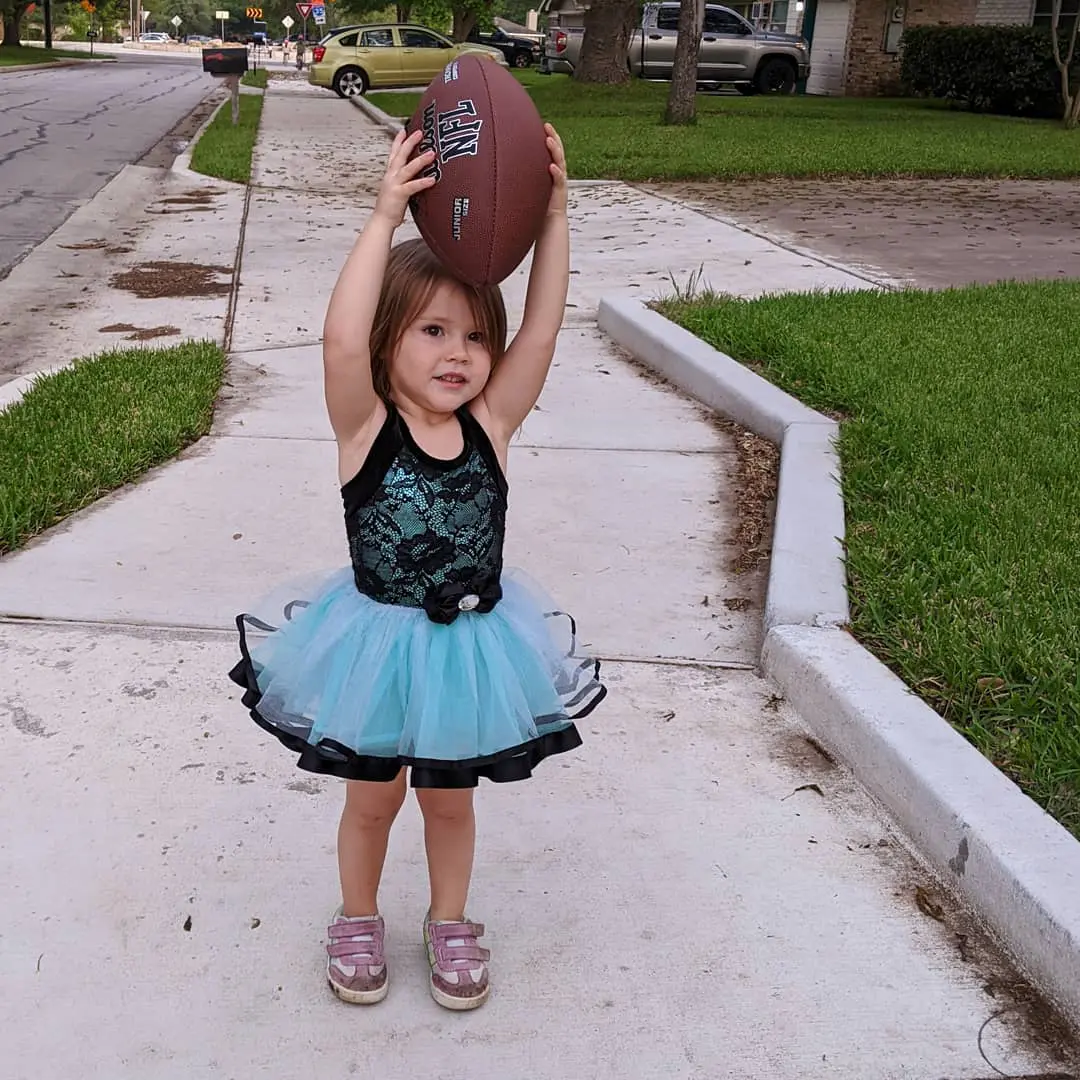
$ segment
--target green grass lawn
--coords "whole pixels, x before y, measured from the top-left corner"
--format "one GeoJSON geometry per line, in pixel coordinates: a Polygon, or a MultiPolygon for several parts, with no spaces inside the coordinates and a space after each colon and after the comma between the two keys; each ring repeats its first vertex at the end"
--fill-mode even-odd
{"type": "Polygon", "coordinates": [[[224,369],[224,354],[216,344],[197,342],[160,349],[141,348],[109,352],[76,362],[73,367],[40,378],[19,402],[0,412],[0,556],[19,547],[30,538],[166,460],[209,431],[215,399],[224,369]]]}
{"type": "Polygon", "coordinates": [[[243,75],[241,79],[242,85],[266,89],[268,81],[268,71],[264,68],[260,68],[256,70],[250,70],[243,75]]]}
{"type": "Polygon", "coordinates": [[[194,171],[223,180],[246,183],[250,180],[252,157],[263,106],[263,94],[241,94],[239,122],[234,128],[231,117],[231,104],[228,100],[199,139],[192,154],[191,167],[194,171]]]}
{"type": "Polygon", "coordinates": [[[811,407],[842,413],[841,451],[847,522],[847,555],[855,635],[1064,825],[1080,836],[1080,380],[1076,377],[1080,282],[1057,282],[926,292],[790,295],[753,301],[704,299],[663,305],[665,313],[718,348],[751,366],[811,407]]]}
{"type": "Polygon", "coordinates": [[[0,45],[0,67],[40,64],[53,60],[65,60],[69,59],[88,60],[104,59],[101,54],[97,54],[92,58],[88,52],[58,49],[49,50],[37,47],[4,48],[0,45]]]}
{"type": "MultiPolygon", "coordinates": [[[[768,176],[805,177],[839,175],[892,176],[985,176],[1060,177],[1080,175],[1080,139],[1057,123],[970,114],[950,109],[936,102],[856,98],[698,96],[698,123],[688,128],[665,127],[661,122],[669,85],[638,80],[620,88],[581,86],[565,76],[521,75],[542,115],[559,129],[566,146],[571,175],[576,178],[617,178],[630,181],[701,178],[731,179],[768,176]]],[[[396,117],[410,116],[419,100],[418,94],[382,93],[369,97],[378,107],[396,117]]]]}

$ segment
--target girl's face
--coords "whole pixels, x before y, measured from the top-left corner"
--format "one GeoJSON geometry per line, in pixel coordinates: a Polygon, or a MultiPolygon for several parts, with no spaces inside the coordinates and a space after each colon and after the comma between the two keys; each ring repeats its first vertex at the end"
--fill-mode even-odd
{"type": "Polygon", "coordinates": [[[464,290],[450,282],[441,282],[426,306],[406,329],[389,364],[389,379],[393,396],[433,412],[452,412],[479,395],[490,376],[492,365],[490,343],[484,341],[464,290]]]}

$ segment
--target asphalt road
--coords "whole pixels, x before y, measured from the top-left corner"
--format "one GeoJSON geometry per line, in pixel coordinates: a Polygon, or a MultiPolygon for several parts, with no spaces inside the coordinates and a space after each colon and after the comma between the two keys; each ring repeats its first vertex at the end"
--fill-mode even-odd
{"type": "Polygon", "coordinates": [[[204,74],[197,58],[130,56],[111,63],[0,73],[0,278],[124,167],[138,161],[215,89],[213,77],[204,74]]]}

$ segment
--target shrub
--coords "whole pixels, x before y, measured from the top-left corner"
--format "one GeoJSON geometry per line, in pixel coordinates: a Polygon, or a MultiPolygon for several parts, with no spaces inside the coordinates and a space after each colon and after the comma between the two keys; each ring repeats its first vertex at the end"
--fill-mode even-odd
{"type": "MultiPolygon", "coordinates": [[[[924,26],[906,30],[902,44],[901,78],[909,93],[954,101],[973,111],[1022,116],[1061,117],[1063,108],[1059,74],[1053,58],[1050,31],[1023,26],[924,26]]],[[[1073,66],[1074,76],[1080,77],[1080,56],[1073,66]]]]}

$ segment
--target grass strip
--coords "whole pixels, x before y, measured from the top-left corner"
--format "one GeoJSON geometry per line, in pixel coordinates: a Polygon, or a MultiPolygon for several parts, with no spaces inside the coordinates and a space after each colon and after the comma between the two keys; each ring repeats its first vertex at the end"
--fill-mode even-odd
{"type": "Polygon", "coordinates": [[[100,53],[93,56],[88,52],[59,49],[49,49],[33,47],[6,48],[0,45],[0,67],[4,67],[41,64],[56,60],[92,60],[96,61],[104,58],[100,53]]]}
{"type": "Polygon", "coordinates": [[[260,68],[255,70],[250,70],[243,75],[241,79],[241,84],[245,86],[254,87],[266,89],[268,81],[268,71],[264,68],[260,68]]]}
{"type": "Polygon", "coordinates": [[[233,182],[246,183],[250,181],[252,158],[263,106],[263,95],[241,94],[239,101],[239,122],[235,127],[232,123],[230,102],[226,102],[200,137],[192,154],[191,169],[205,175],[233,182]]]}
{"type": "Polygon", "coordinates": [[[1080,835],[1080,468],[1080,382],[1076,378],[1076,327],[1080,321],[1080,282],[998,285],[937,292],[798,294],[748,301],[707,297],[661,304],[664,313],[719,349],[741,360],[813,408],[840,414],[848,564],[855,636],[1067,828],[1080,835]]]}
{"type": "Polygon", "coordinates": [[[79,360],[71,367],[39,378],[20,400],[0,413],[0,556],[21,546],[32,537],[168,459],[209,431],[225,360],[222,350],[211,342],[190,342],[171,347],[122,349],[79,360]]]}
{"type": "MultiPolygon", "coordinates": [[[[610,178],[628,181],[836,176],[923,177],[960,176],[1054,178],[1080,175],[1080,158],[1076,135],[1053,121],[977,115],[949,108],[943,103],[911,100],[811,97],[750,97],[698,94],[698,123],[689,127],[668,127],[661,123],[669,85],[639,80],[617,87],[579,85],[567,76],[520,73],[543,117],[557,127],[565,143],[572,177],[580,179],[610,178]]],[[[419,100],[419,94],[375,93],[369,100],[393,117],[410,117],[419,100]]]]}

